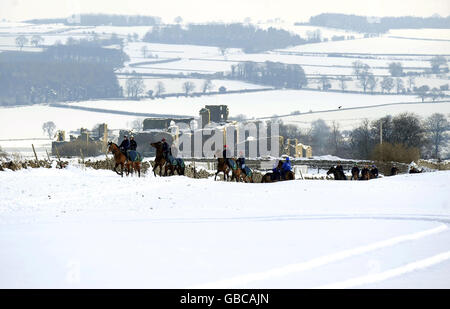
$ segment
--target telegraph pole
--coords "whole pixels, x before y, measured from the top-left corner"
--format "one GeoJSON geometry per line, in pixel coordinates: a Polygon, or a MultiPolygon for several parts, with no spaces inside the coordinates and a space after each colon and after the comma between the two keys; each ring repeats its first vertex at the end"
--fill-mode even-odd
{"type": "Polygon", "coordinates": [[[380,120],[380,144],[384,143],[383,142],[383,133],[382,135],[383,129],[382,124],[382,120],[380,120]]]}

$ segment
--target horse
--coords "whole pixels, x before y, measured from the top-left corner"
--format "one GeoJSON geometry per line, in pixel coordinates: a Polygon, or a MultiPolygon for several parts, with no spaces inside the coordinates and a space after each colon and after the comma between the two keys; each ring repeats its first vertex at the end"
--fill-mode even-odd
{"type": "Polygon", "coordinates": [[[248,168],[249,172],[249,175],[247,175],[245,171],[241,168],[240,169],[240,177],[243,182],[249,183],[253,183],[253,174],[251,170],[249,169],[248,168]]]}
{"type": "MultiPolygon", "coordinates": [[[[279,181],[294,180],[295,180],[295,174],[291,171],[287,171],[289,172],[286,172],[284,180],[280,175],[280,180],[276,180],[273,176],[274,176],[273,172],[269,172],[264,175],[261,180],[261,183],[270,183],[279,181]]],[[[277,167],[280,171],[281,170],[283,163],[283,162],[284,161],[280,160],[277,167]]]]}
{"type": "MultiPolygon", "coordinates": [[[[159,165],[160,168],[160,172],[159,173],[160,177],[162,176],[162,172],[163,168],[166,163],[166,160],[164,156],[162,147],[162,143],[160,140],[159,142],[151,143],[151,146],[155,148],[156,150],[156,155],[153,167],[154,176],[156,177],[156,169],[159,165]]],[[[166,176],[167,174],[167,169],[166,171],[166,176]]]]}
{"type": "Polygon", "coordinates": [[[351,180],[359,180],[360,176],[359,178],[359,169],[353,168],[352,167],[352,172],[351,170],[352,175],[350,179],[351,180]]]}
{"type": "Polygon", "coordinates": [[[361,178],[360,176],[359,180],[369,180],[377,178],[372,172],[373,171],[369,170],[365,173],[361,173],[361,178]]]}
{"type": "Polygon", "coordinates": [[[170,169],[171,174],[174,175],[175,175],[175,171],[177,171],[178,175],[184,175],[185,171],[185,166],[184,161],[180,158],[174,158],[174,159],[176,163],[174,164],[171,163],[170,160],[166,160],[165,169],[165,175],[168,176],[169,176],[168,172],[170,169]]]}
{"type": "Polygon", "coordinates": [[[328,170],[327,175],[333,174],[335,180],[347,180],[347,178],[344,173],[343,173],[339,171],[333,166],[328,170]]]}
{"type": "MultiPolygon", "coordinates": [[[[123,176],[124,167],[128,160],[127,159],[126,155],[121,152],[117,144],[110,142],[108,144],[108,152],[109,152],[113,153],[115,162],[115,166],[113,170],[119,175],[123,176]],[[117,168],[120,164],[121,168],[121,172],[120,174],[117,170],[117,168]]],[[[127,174],[128,176],[128,171],[127,174]]]]}
{"type": "Polygon", "coordinates": [[[241,178],[241,170],[238,166],[237,160],[235,159],[229,159],[233,161],[236,168],[234,169],[231,167],[229,167],[232,172],[232,174],[231,181],[236,180],[236,182],[240,182],[241,178]]]}
{"type": "Polygon", "coordinates": [[[131,156],[129,156],[130,158],[129,157],[126,164],[127,168],[127,177],[130,172],[133,173],[133,171],[137,171],[138,173],[138,177],[140,177],[141,164],[141,160],[142,160],[141,156],[136,152],[137,155],[134,160],[133,160],[131,156]]]}
{"type": "Polygon", "coordinates": [[[223,172],[224,174],[224,181],[228,181],[230,168],[226,163],[226,159],[222,158],[218,158],[217,172],[216,172],[214,180],[216,181],[216,178],[220,172],[223,172]]]}
{"type": "Polygon", "coordinates": [[[423,168],[419,170],[419,169],[415,167],[411,167],[409,171],[409,174],[413,174],[422,173],[424,171],[423,168]]]}

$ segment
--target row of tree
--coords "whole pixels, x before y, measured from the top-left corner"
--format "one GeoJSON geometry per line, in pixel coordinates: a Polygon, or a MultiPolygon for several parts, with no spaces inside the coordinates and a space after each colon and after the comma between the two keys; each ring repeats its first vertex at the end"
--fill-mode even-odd
{"type": "Polygon", "coordinates": [[[51,46],[41,52],[6,52],[0,53],[0,105],[23,105],[47,102],[77,100],[82,100],[117,97],[121,95],[121,90],[114,72],[116,68],[121,67],[128,57],[119,49],[104,48],[95,44],[74,44],[72,45],[61,45],[51,46]]]}
{"type": "Polygon", "coordinates": [[[268,85],[281,88],[300,89],[307,85],[307,79],[304,70],[300,65],[294,64],[286,64],[284,63],[267,61],[263,63],[259,63],[250,61],[242,62],[236,65],[232,65],[231,69],[230,78],[247,81],[254,83],[268,85]]]}
{"type": "Polygon", "coordinates": [[[387,116],[374,121],[365,120],[356,128],[352,130],[341,130],[338,122],[332,122],[330,126],[324,121],[320,119],[314,122],[308,130],[301,130],[298,126],[281,124],[280,134],[288,138],[298,138],[302,143],[311,145],[315,155],[332,155],[352,159],[365,159],[388,160],[409,163],[418,156],[425,158],[449,158],[450,152],[443,152],[450,139],[450,125],[449,120],[445,115],[437,113],[423,120],[419,116],[409,113],[404,113],[394,117],[387,116]],[[398,157],[388,157],[379,157],[384,154],[380,151],[381,147],[390,147],[399,152],[398,157]]]}
{"type": "Polygon", "coordinates": [[[232,24],[189,24],[186,28],[179,25],[170,25],[162,27],[157,26],[147,33],[143,39],[144,42],[176,44],[185,44],[213,46],[228,48],[241,48],[246,52],[257,52],[293,46],[307,43],[308,41],[287,31],[280,29],[271,28],[264,30],[251,25],[246,25],[238,23],[232,24]]]}
{"type": "Polygon", "coordinates": [[[153,16],[129,15],[98,14],[81,14],[79,15],[71,16],[67,18],[45,19],[35,19],[26,21],[26,22],[36,24],[51,24],[60,23],[68,25],[78,24],[82,26],[100,26],[104,25],[117,26],[153,26],[161,23],[161,18],[153,16]]]}
{"type": "Polygon", "coordinates": [[[391,29],[409,29],[432,28],[437,28],[450,29],[450,16],[444,17],[437,16],[429,17],[414,17],[410,16],[396,17],[389,17],[377,18],[362,16],[343,14],[329,13],[325,13],[310,17],[309,25],[336,28],[365,33],[383,33],[391,29]]]}
{"type": "MultiPolygon", "coordinates": [[[[130,98],[136,99],[145,94],[151,98],[157,97],[161,97],[166,91],[165,85],[162,81],[158,81],[154,89],[150,89],[146,92],[146,87],[144,81],[141,76],[136,75],[128,78],[125,87],[126,95],[130,98]]],[[[182,84],[181,91],[187,96],[192,93],[193,93],[196,88],[196,84],[191,81],[187,81],[182,84]]],[[[212,90],[215,87],[210,79],[206,79],[203,83],[201,88],[201,92],[206,93],[212,90]]],[[[223,86],[219,88],[219,91],[223,92],[226,90],[223,86]]]]}

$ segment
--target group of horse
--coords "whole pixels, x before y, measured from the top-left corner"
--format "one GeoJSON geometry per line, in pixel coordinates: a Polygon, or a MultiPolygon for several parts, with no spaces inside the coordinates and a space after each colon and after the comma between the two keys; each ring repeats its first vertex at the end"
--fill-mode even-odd
{"type": "MultiPolygon", "coordinates": [[[[156,149],[156,155],[153,167],[154,174],[156,177],[156,170],[159,166],[159,176],[163,176],[163,171],[165,176],[175,175],[175,170],[178,175],[185,175],[185,165],[183,160],[179,158],[168,158],[163,151],[163,144],[159,141],[150,144],[156,149]]],[[[229,159],[222,158],[218,158],[217,171],[214,180],[216,180],[219,173],[223,173],[225,181],[231,181],[253,183],[254,181],[253,172],[248,169],[245,170],[239,166],[237,160],[233,158],[229,159]],[[234,164],[227,163],[230,159],[234,164]]],[[[125,171],[127,176],[135,171],[140,178],[141,161],[142,159],[139,155],[137,160],[134,160],[122,152],[117,144],[110,142],[108,144],[108,151],[112,153],[114,157],[115,165],[113,169],[117,174],[123,177],[125,171]],[[118,171],[118,167],[120,167],[120,172],[118,171]]],[[[288,180],[295,180],[295,175],[291,170],[285,173],[284,177],[276,177],[271,171],[262,176],[261,183],[267,183],[288,180]]],[[[283,165],[283,161],[280,160],[278,164],[278,170],[283,165]]]]}
{"type": "Polygon", "coordinates": [[[327,175],[329,175],[333,174],[335,180],[364,180],[368,180],[377,178],[377,174],[376,176],[372,171],[373,170],[369,170],[365,173],[361,174],[361,176],[359,175],[359,171],[352,170],[352,176],[348,179],[348,178],[343,172],[338,170],[335,166],[333,166],[328,170],[327,175]]]}
{"type": "MultiPolygon", "coordinates": [[[[159,176],[163,176],[162,172],[164,171],[164,176],[175,175],[175,171],[180,175],[185,175],[185,169],[184,160],[165,156],[163,152],[163,147],[162,142],[155,142],[150,145],[156,149],[156,155],[153,167],[154,174],[156,177],[156,170],[159,166],[159,176]]],[[[240,167],[236,159],[232,159],[218,158],[217,171],[214,178],[215,181],[220,172],[224,174],[224,181],[230,181],[254,183],[253,174],[251,170],[246,171],[240,167]],[[228,160],[231,160],[231,165],[228,160]]],[[[134,171],[138,173],[138,177],[140,177],[141,163],[142,158],[138,156],[133,159],[123,153],[116,143],[108,142],[108,151],[114,155],[115,165],[113,170],[123,177],[125,171],[127,176],[134,171]],[[116,169],[120,166],[120,172],[116,169]]],[[[295,180],[295,175],[292,171],[288,171],[282,176],[276,175],[271,171],[262,176],[261,183],[270,183],[280,181],[291,180],[295,180]]],[[[361,176],[357,173],[353,172],[350,180],[369,180],[377,177],[371,170],[361,176]]],[[[333,166],[328,170],[327,175],[333,174],[335,180],[348,180],[347,176],[333,166]]],[[[280,171],[283,164],[283,160],[279,160],[277,167],[280,171]]]]}

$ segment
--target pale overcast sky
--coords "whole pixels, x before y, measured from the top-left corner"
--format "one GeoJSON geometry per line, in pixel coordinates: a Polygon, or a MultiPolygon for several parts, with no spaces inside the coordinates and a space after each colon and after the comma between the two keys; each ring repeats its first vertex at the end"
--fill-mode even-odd
{"type": "Polygon", "coordinates": [[[253,22],[262,21],[279,17],[287,21],[307,21],[310,16],[325,12],[342,13],[371,16],[402,16],[406,15],[419,16],[430,16],[436,13],[442,16],[450,16],[450,0],[312,0],[307,1],[301,0],[0,0],[0,19],[19,21],[35,18],[67,17],[72,14],[81,13],[100,13],[149,15],[162,17],[164,22],[172,22],[176,16],[182,16],[184,20],[188,22],[223,21],[227,22],[234,21],[241,21],[249,16],[253,22]]]}

